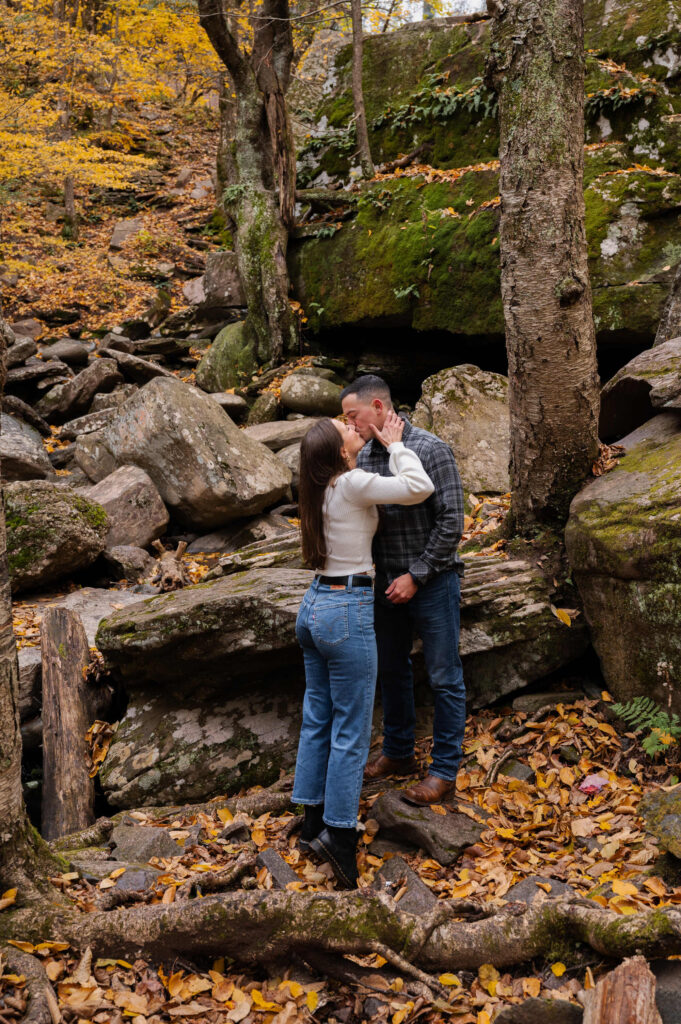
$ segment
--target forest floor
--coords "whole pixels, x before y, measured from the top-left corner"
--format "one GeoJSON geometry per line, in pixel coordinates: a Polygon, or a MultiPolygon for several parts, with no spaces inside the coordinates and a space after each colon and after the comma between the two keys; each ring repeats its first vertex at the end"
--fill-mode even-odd
{"type": "MultiPolygon", "coordinates": [[[[681,883],[636,814],[644,792],[675,781],[673,763],[652,763],[639,746],[638,737],[625,731],[608,707],[608,693],[599,700],[582,699],[530,714],[505,707],[480,712],[469,717],[455,800],[432,809],[439,815],[462,811],[485,826],[480,838],[455,865],[446,868],[422,851],[405,849],[402,856],[438,899],[460,899],[479,904],[481,915],[503,906],[516,882],[531,878],[541,900],[556,881],[620,915],[681,903],[681,883]],[[501,757],[521,767],[521,778],[504,775],[501,757]]],[[[574,1001],[611,967],[591,951],[577,962],[530,963],[504,973],[487,963],[477,973],[462,971],[440,976],[449,1000],[431,1002],[407,996],[405,982],[380,956],[348,958],[370,970],[359,984],[346,984],[313,974],[303,962],[293,962],[284,974],[243,973],[237,963],[196,963],[182,958],[166,963],[78,958],[72,950],[49,942],[38,946],[18,942],[18,946],[41,957],[56,990],[65,1022],[106,1024],[153,1024],[187,1018],[200,1024],[244,1021],[248,1024],[288,1024],[297,1020],[378,1021],[406,1024],[418,1018],[431,1023],[452,1019],[463,1024],[489,1024],[505,1006],[536,996],[574,1001]]],[[[219,837],[231,813],[217,808],[175,811],[160,819],[144,808],[125,815],[140,824],[167,828],[188,848],[177,857],[150,862],[162,872],[143,896],[146,903],[171,903],[182,898],[182,887],[191,882],[200,890],[201,873],[229,870],[245,847],[219,837]]],[[[299,877],[288,886],[305,892],[335,889],[330,870],[298,850],[294,809],[252,817],[238,816],[248,827],[252,852],[274,848],[299,877]]],[[[380,793],[374,791],[363,799],[360,810],[364,829],[359,849],[360,886],[367,887],[393,851],[384,849],[371,808],[380,793]]],[[[86,912],[100,908],[117,879],[113,876],[94,884],[70,871],[52,880],[86,912]]],[[[0,1021],[19,1020],[26,990],[21,976],[0,972],[0,1021]]],[[[266,867],[255,868],[251,886],[268,891],[275,883],[266,867]]],[[[417,753],[423,769],[429,761],[430,737],[420,739],[417,753]]]]}

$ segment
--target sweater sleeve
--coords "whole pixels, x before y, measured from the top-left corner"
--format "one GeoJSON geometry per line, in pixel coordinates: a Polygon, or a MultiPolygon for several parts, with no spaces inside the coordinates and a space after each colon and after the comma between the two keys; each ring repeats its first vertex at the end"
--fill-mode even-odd
{"type": "Polygon", "coordinates": [[[390,455],[389,468],[392,475],[388,477],[358,469],[351,471],[344,479],[344,490],[347,500],[361,507],[367,507],[377,504],[390,504],[413,505],[418,504],[430,496],[434,490],[434,485],[425,471],[417,454],[408,448],[400,441],[390,445],[388,451],[390,455]]]}

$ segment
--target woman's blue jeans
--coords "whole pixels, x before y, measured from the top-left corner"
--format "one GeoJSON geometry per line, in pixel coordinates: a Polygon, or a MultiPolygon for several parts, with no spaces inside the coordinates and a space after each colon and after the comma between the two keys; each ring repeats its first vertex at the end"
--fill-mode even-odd
{"type": "Polygon", "coordinates": [[[356,827],[363,772],[368,755],[377,672],[377,656],[374,626],[373,589],[360,587],[331,587],[315,579],[303,599],[296,623],[296,634],[303,651],[306,685],[292,801],[305,805],[324,805],[324,820],[327,825],[346,828],[356,827]]]}

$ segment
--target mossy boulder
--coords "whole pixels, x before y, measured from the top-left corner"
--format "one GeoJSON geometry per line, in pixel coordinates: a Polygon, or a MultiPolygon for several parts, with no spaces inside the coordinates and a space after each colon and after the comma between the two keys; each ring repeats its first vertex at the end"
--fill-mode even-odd
{"type": "Polygon", "coordinates": [[[582,598],[593,644],[598,654],[608,688],[620,701],[645,693],[666,707],[669,697],[675,710],[681,712],[681,695],[673,684],[681,675],[681,499],[681,414],[671,411],[660,414],[620,441],[626,453],[615,469],[587,484],[573,501],[566,530],[566,546],[575,579],[582,598]]]}
{"type": "Polygon", "coordinates": [[[221,330],[197,366],[196,381],[199,387],[208,392],[220,392],[236,387],[250,378],[257,367],[255,355],[255,338],[247,321],[239,321],[228,325],[221,330]]]}
{"type": "Polygon", "coordinates": [[[508,379],[500,374],[484,371],[470,364],[463,364],[442,371],[423,382],[421,397],[412,416],[413,424],[435,433],[449,445],[455,456],[465,492],[482,493],[506,493],[509,489],[509,430],[508,379]]]}
{"type": "Polygon", "coordinates": [[[609,380],[602,390],[599,435],[604,440],[612,440],[629,433],[653,417],[657,410],[667,407],[676,407],[681,401],[681,336],[642,352],[623,367],[609,380]]]}
{"type": "Polygon", "coordinates": [[[648,831],[657,838],[663,848],[676,857],[681,859],[681,786],[677,786],[669,791],[658,790],[647,793],[640,802],[638,809],[638,814],[643,820],[648,831]]]}
{"type": "Polygon", "coordinates": [[[25,481],[6,485],[4,491],[8,558],[10,579],[13,593],[40,587],[58,580],[90,565],[103,550],[108,529],[108,520],[105,510],[101,506],[71,490],[46,481],[25,481]]]}
{"type": "Polygon", "coordinates": [[[341,413],[341,388],[331,381],[318,376],[293,373],[284,379],[281,388],[281,402],[285,409],[306,415],[315,416],[335,416],[341,413]]]}

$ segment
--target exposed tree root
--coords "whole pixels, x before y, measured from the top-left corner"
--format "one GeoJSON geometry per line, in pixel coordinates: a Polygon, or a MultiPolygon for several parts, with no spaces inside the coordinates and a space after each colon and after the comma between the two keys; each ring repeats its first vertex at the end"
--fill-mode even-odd
{"type": "Polygon", "coordinates": [[[52,850],[59,852],[100,845],[107,842],[114,828],[114,824],[112,820],[106,817],[100,817],[91,825],[82,830],[64,835],[53,841],[49,845],[52,850]]]}
{"type": "Polygon", "coordinates": [[[244,964],[256,964],[288,959],[311,950],[364,955],[383,947],[424,972],[477,968],[491,961],[499,968],[519,964],[537,957],[565,956],[579,944],[586,944],[604,956],[621,959],[639,952],[649,957],[681,953],[681,911],[670,906],[624,917],[581,898],[538,899],[528,908],[518,902],[481,921],[443,920],[443,912],[456,913],[456,903],[446,904],[421,917],[399,911],[389,898],[363,891],[350,893],[249,892],[239,891],[168,905],[155,905],[87,914],[67,912],[47,903],[4,913],[0,918],[0,938],[16,937],[36,941],[48,938],[66,940],[79,949],[90,946],[98,955],[168,957],[174,955],[202,956],[227,955],[244,964]]]}
{"type": "Polygon", "coordinates": [[[0,949],[4,961],[15,974],[23,975],[26,979],[26,983],[29,999],[27,1010],[23,1018],[23,1024],[60,1024],[62,1018],[54,991],[43,967],[38,959],[13,947],[3,945],[0,949]]]}
{"type": "Polygon", "coordinates": [[[250,793],[242,797],[229,797],[195,804],[171,805],[149,808],[142,807],[135,810],[118,812],[112,819],[116,825],[133,813],[143,813],[149,821],[160,821],[166,818],[191,816],[201,813],[214,814],[217,810],[225,808],[235,815],[241,812],[255,818],[269,811],[273,813],[280,812],[290,806],[290,794],[293,784],[293,776],[289,775],[278,780],[267,788],[250,793]]]}

